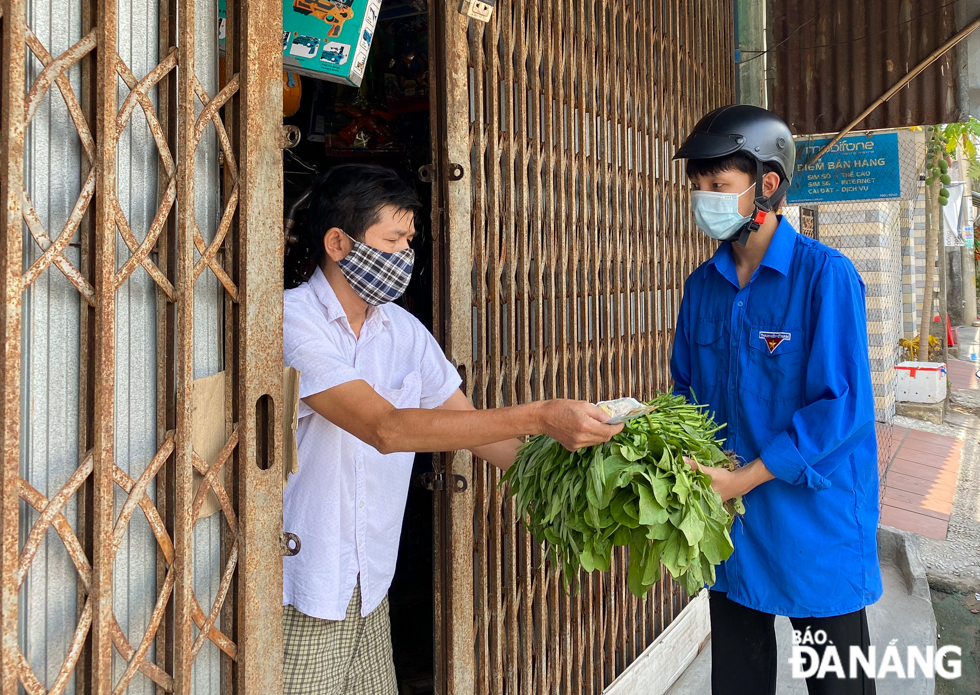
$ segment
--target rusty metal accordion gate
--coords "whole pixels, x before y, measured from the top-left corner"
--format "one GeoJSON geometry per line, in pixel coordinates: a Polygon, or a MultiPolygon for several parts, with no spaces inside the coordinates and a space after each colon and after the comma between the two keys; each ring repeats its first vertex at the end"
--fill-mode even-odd
{"type": "MultiPolygon", "coordinates": [[[[466,387],[478,407],[494,407],[552,397],[596,400],[629,395],[648,399],[669,385],[668,363],[674,322],[685,278],[712,250],[702,235],[693,233],[683,172],[670,156],[700,115],[734,99],[732,5],[728,0],[510,0],[498,2],[489,25],[464,19],[450,6],[440,23],[447,113],[440,125],[440,168],[446,173],[441,202],[448,353],[465,376],[466,387]]],[[[542,563],[540,548],[519,526],[494,469],[457,453],[449,468],[472,479],[467,493],[448,495],[441,534],[447,572],[436,595],[446,617],[439,638],[446,657],[443,693],[599,693],[617,677],[683,609],[687,600],[677,585],[660,584],[646,601],[635,600],[627,590],[624,554],[617,555],[611,574],[585,576],[578,595],[565,596],[558,577],[542,563]]]]}
{"type": "Polygon", "coordinates": [[[0,147],[0,282],[3,358],[0,446],[0,570],[2,574],[0,682],[2,693],[278,692],[281,678],[281,433],[281,235],[280,80],[281,2],[270,0],[228,0],[224,80],[218,83],[218,3],[189,0],[3,0],[0,147]],[[224,371],[225,395],[214,404],[227,435],[211,463],[191,445],[193,379],[224,371]],[[218,500],[216,516],[199,514],[209,494],[218,500]]]}

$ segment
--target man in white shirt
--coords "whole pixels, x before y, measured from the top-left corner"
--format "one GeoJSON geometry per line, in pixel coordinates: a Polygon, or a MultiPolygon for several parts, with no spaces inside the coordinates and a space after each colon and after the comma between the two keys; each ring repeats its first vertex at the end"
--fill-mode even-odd
{"type": "Polygon", "coordinates": [[[284,529],[300,536],[302,552],[284,559],[284,693],[396,695],[386,596],[394,571],[415,452],[467,450],[505,470],[514,462],[520,436],[547,433],[571,450],[607,441],[622,428],[604,424],[607,414],[587,402],[549,401],[478,412],[460,390],[460,378],[432,336],[416,318],[391,302],[403,293],[412,274],[414,218],[420,206],[416,193],[391,170],[371,165],[343,165],[323,175],[314,186],[307,228],[287,259],[287,273],[305,264],[314,271],[307,281],[286,292],[284,314],[284,359],[301,372],[299,424],[296,432],[300,461],[299,472],[291,477],[283,494],[284,529]]]}

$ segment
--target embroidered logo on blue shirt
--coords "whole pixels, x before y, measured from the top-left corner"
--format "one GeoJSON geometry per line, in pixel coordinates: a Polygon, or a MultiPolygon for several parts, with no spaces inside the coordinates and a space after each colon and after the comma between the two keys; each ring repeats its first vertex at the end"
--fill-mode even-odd
{"type": "Polygon", "coordinates": [[[792,335],[788,332],[778,332],[760,331],[759,338],[766,342],[770,355],[772,355],[782,342],[791,340],[792,335]]]}

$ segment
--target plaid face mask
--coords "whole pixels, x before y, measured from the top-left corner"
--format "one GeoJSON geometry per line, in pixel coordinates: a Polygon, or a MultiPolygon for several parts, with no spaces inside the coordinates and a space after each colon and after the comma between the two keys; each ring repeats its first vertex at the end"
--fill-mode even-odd
{"type": "Polygon", "coordinates": [[[410,248],[396,253],[386,253],[352,239],[353,246],[352,251],[338,263],[342,273],[356,293],[369,305],[376,306],[396,300],[405,292],[411,278],[414,262],[414,250],[410,248]]]}

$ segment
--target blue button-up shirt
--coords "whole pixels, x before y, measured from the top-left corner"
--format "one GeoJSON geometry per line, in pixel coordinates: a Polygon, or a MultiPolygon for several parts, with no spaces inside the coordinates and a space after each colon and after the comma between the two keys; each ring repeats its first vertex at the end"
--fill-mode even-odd
{"type": "Polygon", "coordinates": [[[745,515],[732,527],[733,555],[718,568],[715,590],[726,592],[732,601],[763,612],[794,617],[828,617],[856,611],[877,601],[883,591],[877,557],[878,477],[873,393],[869,363],[864,285],[850,261],[838,252],[800,235],[782,218],[759,268],[745,287],[740,287],[730,242],[726,243],[688,278],[679,314],[671,364],[676,392],[707,406],[718,423],[728,423],[721,433],[727,448],[747,462],[760,458],[775,477],[745,495],[745,515]]]}

